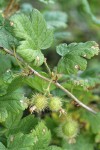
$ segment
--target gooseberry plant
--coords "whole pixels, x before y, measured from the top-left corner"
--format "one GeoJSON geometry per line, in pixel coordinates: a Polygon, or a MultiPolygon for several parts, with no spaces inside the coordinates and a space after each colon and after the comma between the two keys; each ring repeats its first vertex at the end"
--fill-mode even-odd
{"type": "MultiPolygon", "coordinates": [[[[91,135],[95,134],[95,140],[100,142],[100,114],[98,111],[98,107],[93,107],[90,98],[93,99],[98,98],[93,95],[90,89],[96,87],[100,82],[100,76],[91,76],[88,69],[86,71],[88,60],[99,54],[99,45],[95,41],[75,42],[69,44],[60,42],[55,49],[60,58],[56,66],[50,67],[44,51],[47,51],[54,47],[57,39],[64,34],[63,28],[67,28],[67,17],[66,13],[59,11],[54,12],[46,11],[42,14],[39,10],[29,7],[31,8],[27,11],[21,8],[19,10],[19,1],[14,1],[12,0],[8,2],[1,2],[2,4],[0,16],[0,150],[70,150],[75,149],[80,150],[80,143],[84,145],[83,150],[93,149],[96,143],[92,143],[90,139],[84,138],[88,133],[85,135],[81,132],[81,128],[89,131],[91,135]],[[58,32],[60,28],[62,31],[58,32]],[[79,107],[74,108],[75,106],[79,107]]],[[[48,3],[53,1],[40,0],[41,2],[48,3]]]]}

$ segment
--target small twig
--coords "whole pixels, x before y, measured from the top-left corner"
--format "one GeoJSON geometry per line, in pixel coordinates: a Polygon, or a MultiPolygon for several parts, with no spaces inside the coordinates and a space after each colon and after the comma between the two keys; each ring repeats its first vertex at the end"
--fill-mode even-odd
{"type": "Polygon", "coordinates": [[[3,13],[4,17],[7,18],[9,17],[15,12],[19,9],[18,2],[21,0],[10,0],[6,8],[3,13]]]}
{"type": "Polygon", "coordinates": [[[52,83],[52,78],[48,85],[47,87],[48,88],[44,90],[46,90],[44,94],[44,95],[49,94],[50,96],[50,87],[52,83]]]}
{"type": "Polygon", "coordinates": [[[15,3],[15,0],[10,0],[10,3],[9,1],[8,5],[4,11],[4,16],[7,18],[9,14],[9,12],[10,12],[12,8],[15,3]]]}
{"type": "MultiPolygon", "coordinates": [[[[66,93],[69,97],[73,99],[81,106],[90,112],[95,113],[93,114],[97,114],[98,113],[91,108],[84,104],[80,101],[71,93],[60,84],[57,82],[52,81],[52,82],[55,86],[59,88],[66,93]]],[[[37,76],[48,82],[51,82],[51,79],[48,78],[43,76],[40,74],[25,62],[23,59],[16,55],[17,59],[19,59],[19,61],[21,61],[24,65],[28,65],[27,66],[30,70],[32,72],[37,76]]],[[[9,50],[4,48],[3,50],[7,53],[13,56],[14,56],[14,53],[13,52],[9,50]]]]}
{"type": "Polygon", "coordinates": [[[44,63],[49,74],[50,75],[51,75],[51,71],[47,63],[47,59],[45,57],[44,62],[44,63]]]}

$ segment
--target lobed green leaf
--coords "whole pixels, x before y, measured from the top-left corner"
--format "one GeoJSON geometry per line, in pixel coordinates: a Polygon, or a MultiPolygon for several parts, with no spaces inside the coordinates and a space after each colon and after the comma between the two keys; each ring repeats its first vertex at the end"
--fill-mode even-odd
{"type": "Polygon", "coordinates": [[[0,47],[6,48],[9,49],[13,49],[11,48],[16,46],[14,45],[17,45],[17,41],[13,34],[13,28],[10,21],[2,17],[1,13],[0,16],[0,47]]]}
{"type": "Polygon", "coordinates": [[[89,42],[81,43],[72,43],[68,45],[66,44],[62,44],[58,46],[57,47],[57,53],[62,56],[62,57],[58,63],[58,72],[62,73],[73,74],[78,72],[78,70],[85,70],[87,66],[87,59],[89,59],[93,57],[94,55],[98,55],[99,51],[99,48],[97,43],[93,41],[87,41],[89,42]]]}
{"type": "Polygon", "coordinates": [[[17,53],[22,57],[28,62],[34,62],[32,63],[36,66],[40,66],[43,63],[44,59],[44,57],[40,50],[42,50],[46,49],[50,47],[53,41],[53,30],[48,28],[46,22],[41,14],[38,10],[34,9],[33,10],[29,15],[21,14],[19,14],[15,15],[12,19],[14,23],[14,30],[16,37],[20,39],[20,44],[17,48],[17,53]]]}

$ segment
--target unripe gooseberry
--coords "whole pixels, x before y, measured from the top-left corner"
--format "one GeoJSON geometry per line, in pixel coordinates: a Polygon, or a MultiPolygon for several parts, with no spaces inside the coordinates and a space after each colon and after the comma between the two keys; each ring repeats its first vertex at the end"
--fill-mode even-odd
{"type": "Polygon", "coordinates": [[[49,103],[49,107],[51,111],[53,111],[58,112],[62,107],[62,101],[60,97],[58,97],[54,96],[56,97],[51,97],[49,103]]]}
{"type": "Polygon", "coordinates": [[[33,95],[33,96],[31,100],[32,105],[34,105],[36,109],[37,112],[43,111],[47,106],[48,102],[47,100],[48,100],[46,96],[41,94],[37,94],[33,95]]]}
{"type": "Polygon", "coordinates": [[[58,136],[59,136],[67,140],[68,140],[69,143],[74,143],[75,141],[75,137],[78,135],[79,131],[79,127],[78,122],[72,119],[68,119],[63,123],[62,123],[58,129],[58,136]]]}
{"type": "Polygon", "coordinates": [[[73,138],[77,136],[78,130],[78,123],[74,120],[69,120],[65,122],[62,126],[62,131],[64,135],[68,138],[73,138]]]}

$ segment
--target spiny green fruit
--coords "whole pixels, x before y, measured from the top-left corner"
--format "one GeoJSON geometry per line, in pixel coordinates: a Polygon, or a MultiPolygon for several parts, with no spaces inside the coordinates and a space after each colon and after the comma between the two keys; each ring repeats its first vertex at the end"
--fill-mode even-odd
{"type": "Polygon", "coordinates": [[[66,141],[67,139],[69,143],[75,143],[75,137],[78,135],[79,131],[79,127],[78,122],[74,120],[71,118],[67,118],[67,120],[59,126],[58,131],[57,129],[58,133],[58,136],[64,138],[66,141]]]}
{"type": "Polygon", "coordinates": [[[49,103],[49,107],[51,111],[56,111],[57,112],[61,109],[62,105],[62,101],[61,98],[54,96],[56,97],[51,97],[49,103]]]}
{"type": "Polygon", "coordinates": [[[64,135],[68,138],[73,138],[77,136],[78,130],[78,123],[74,120],[69,120],[65,122],[62,126],[62,131],[64,135]]]}
{"type": "Polygon", "coordinates": [[[31,100],[32,100],[32,106],[33,104],[36,108],[37,113],[38,112],[42,111],[47,107],[48,101],[46,100],[48,100],[46,96],[41,94],[37,94],[33,95],[33,96],[31,100]]]}

